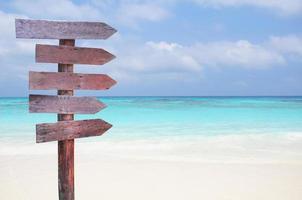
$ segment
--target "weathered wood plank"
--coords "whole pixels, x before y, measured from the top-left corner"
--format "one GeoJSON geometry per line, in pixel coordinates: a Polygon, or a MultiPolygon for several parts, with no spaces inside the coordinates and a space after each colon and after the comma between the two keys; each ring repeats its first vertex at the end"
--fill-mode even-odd
{"type": "Polygon", "coordinates": [[[60,46],[54,45],[45,45],[37,44],[36,47],[36,62],[41,63],[50,63],[73,64],[81,64],[100,65],[104,64],[110,61],[115,58],[115,56],[104,50],[99,48],[92,48],[76,47],[61,45],[60,46]]]}
{"type": "Polygon", "coordinates": [[[71,114],[93,114],[98,112],[102,109],[106,107],[106,105],[99,101],[94,97],[77,97],[62,95],[57,96],[43,95],[30,95],[29,98],[29,111],[33,113],[48,113],[71,114]]]}
{"type": "Polygon", "coordinates": [[[57,21],[37,20],[19,19],[15,20],[16,33],[16,37],[19,38],[45,39],[106,39],[115,33],[116,31],[115,29],[105,23],[99,22],[75,22],[57,21]]]}
{"type": "Polygon", "coordinates": [[[114,85],[117,82],[111,78],[107,75],[101,74],[83,74],[79,73],[61,72],[60,73],[54,72],[35,72],[29,71],[29,88],[32,90],[50,90],[54,89],[61,90],[79,90],[77,89],[86,90],[104,90],[108,89],[114,85]]]}
{"type": "Polygon", "coordinates": [[[36,143],[55,141],[59,141],[85,137],[96,136],[102,135],[104,133],[109,129],[113,126],[112,125],[100,119],[95,119],[91,120],[68,121],[62,121],[55,123],[49,123],[37,124],[36,127],[36,143]]]}

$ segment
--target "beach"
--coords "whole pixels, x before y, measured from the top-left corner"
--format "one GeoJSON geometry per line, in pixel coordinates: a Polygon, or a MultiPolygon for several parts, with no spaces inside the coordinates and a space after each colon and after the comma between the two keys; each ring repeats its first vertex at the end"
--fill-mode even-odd
{"type": "Polygon", "coordinates": [[[0,200],[302,200],[302,0],[118,0],[1,0],[0,5],[0,120],[0,200]]]}
{"type": "MultiPolygon", "coordinates": [[[[96,159],[92,162],[86,159],[79,159],[76,160],[87,161],[87,164],[80,164],[76,165],[76,195],[77,199],[148,199],[175,199],[179,200],[188,199],[245,199],[249,200],[256,199],[269,199],[282,200],[286,199],[297,200],[301,199],[301,169],[302,165],[288,164],[224,164],[173,162],[153,162],[151,161],[96,159]]],[[[1,196],[5,199],[57,199],[57,180],[55,162],[56,158],[33,157],[29,163],[27,158],[13,158],[14,162],[8,162],[11,166],[9,172],[1,175],[2,179],[1,184],[1,196]],[[21,161],[23,164],[20,168],[21,161]]]]}
{"type": "MultiPolygon", "coordinates": [[[[232,162],[219,160],[213,161],[199,161],[174,159],[156,159],[157,156],[150,158],[151,153],[148,154],[149,158],[142,158],[142,151],[136,158],[134,153],[127,157],[131,153],[104,152],[76,153],[75,166],[75,187],[77,199],[151,199],[180,199],[229,199],[236,200],[245,199],[250,200],[254,199],[295,200],[301,199],[302,173],[302,163],[286,161],[255,161],[232,162]]],[[[1,156],[1,180],[0,187],[2,199],[14,200],[25,199],[57,199],[57,156],[53,154],[42,155],[38,153],[33,155],[21,155],[1,156]]],[[[76,151],[80,152],[90,144],[78,144],[76,151]]],[[[56,150],[56,145],[52,145],[51,149],[56,150]]],[[[38,151],[44,147],[36,147],[38,151]]]]}
{"type": "MultiPolygon", "coordinates": [[[[76,140],[75,149],[75,191],[76,199],[129,199],[133,200],[144,199],[172,199],[181,200],[185,199],[254,200],[300,200],[302,196],[302,127],[301,123],[302,115],[301,97],[287,98],[230,98],[223,99],[219,98],[190,98],[101,98],[109,107],[100,117],[114,124],[113,128],[103,136],[76,140]]],[[[57,142],[35,144],[34,123],[56,120],[54,115],[29,114],[27,110],[27,98],[19,99],[7,99],[0,101],[0,115],[2,120],[0,138],[0,189],[1,199],[7,200],[24,199],[28,200],[41,199],[58,199],[57,182],[57,142]],[[20,126],[13,126],[15,120],[20,120],[20,126]]]]}

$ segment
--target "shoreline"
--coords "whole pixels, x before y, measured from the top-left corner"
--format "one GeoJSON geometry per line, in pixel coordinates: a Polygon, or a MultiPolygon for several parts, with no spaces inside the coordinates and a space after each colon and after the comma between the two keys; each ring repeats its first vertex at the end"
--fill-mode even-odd
{"type": "MultiPolygon", "coordinates": [[[[165,200],[169,199],[178,200],[188,199],[193,200],[217,200],[300,200],[302,196],[302,134],[298,133],[278,134],[258,134],[205,136],[183,137],[158,137],[143,139],[108,138],[104,140],[102,137],[76,140],[75,151],[75,194],[77,199],[96,199],[117,200],[121,199],[142,200],[165,200]]],[[[50,200],[57,199],[57,142],[35,144],[34,137],[29,137],[22,142],[22,138],[16,142],[11,137],[7,140],[2,138],[0,145],[0,196],[7,200],[18,200],[22,199],[29,200],[50,200]]]]}
{"type": "MultiPolygon", "coordinates": [[[[165,137],[163,136],[143,139],[141,138],[110,138],[94,137],[86,139],[76,140],[75,148],[75,153],[80,156],[85,155],[103,156],[112,158],[149,160],[154,161],[178,161],[189,162],[212,163],[231,163],[290,163],[297,164],[302,163],[302,134],[298,133],[290,133],[281,135],[271,134],[257,134],[235,135],[199,136],[182,137],[184,136],[165,137]]],[[[27,138],[24,142],[20,137],[18,142],[14,141],[13,138],[0,141],[0,156],[23,156],[38,155],[45,156],[57,154],[57,143],[55,142],[36,144],[33,138],[27,138]]]]}

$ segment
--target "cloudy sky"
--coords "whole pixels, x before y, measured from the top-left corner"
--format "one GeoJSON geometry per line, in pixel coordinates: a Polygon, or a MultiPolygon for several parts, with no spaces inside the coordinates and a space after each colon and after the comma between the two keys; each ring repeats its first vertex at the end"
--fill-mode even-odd
{"type": "Polygon", "coordinates": [[[102,66],[96,66],[76,65],[75,72],[100,73],[107,73],[119,82],[110,90],[77,94],[110,95],[121,95],[125,96],[140,95],[160,95],[173,96],[192,95],[196,96],[209,95],[302,95],[302,0],[135,0],[131,1],[123,0],[13,0],[9,1],[0,1],[0,96],[28,96],[28,71],[56,71],[58,67],[54,64],[36,64],[34,60],[34,51],[35,43],[57,44],[58,40],[39,40],[15,39],[14,18],[21,18],[84,21],[103,21],[118,29],[117,33],[106,41],[84,40],[76,41],[76,46],[99,47],[104,48],[118,57],[114,60],[102,66]]]}

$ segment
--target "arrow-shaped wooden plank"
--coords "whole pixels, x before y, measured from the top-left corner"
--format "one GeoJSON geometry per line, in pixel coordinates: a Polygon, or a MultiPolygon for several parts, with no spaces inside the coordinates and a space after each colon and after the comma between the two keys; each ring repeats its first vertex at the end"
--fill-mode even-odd
{"type": "Polygon", "coordinates": [[[100,22],[73,22],[57,21],[37,20],[19,19],[15,19],[16,33],[16,37],[19,38],[45,39],[106,39],[115,33],[116,31],[115,29],[104,23],[100,22]]]}
{"type": "Polygon", "coordinates": [[[95,119],[91,120],[87,120],[69,121],[62,121],[55,123],[49,123],[37,124],[36,127],[36,141],[37,143],[53,141],[59,141],[85,137],[96,136],[102,135],[104,133],[109,129],[113,126],[112,125],[100,119],[95,119]]]}
{"type": "Polygon", "coordinates": [[[71,114],[93,114],[98,112],[102,109],[106,107],[106,105],[99,101],[94,97],[78,97],[62,95],[57,96],[43,95],[30,95],[29,98],[29,111],[33,113],[48,113],[71,114]]]}
{"type": "Polygon", "coordinates": [[[83,74],[79,73],[61,72],[35,72],[29,71],[29,88],[32,90],[89,90],[104,90],[108,89],[114,85],[117,82],[111,78],[107,75],[101,74],[83,74]]]}
{"type": "Polygon", "coordinates": [[[76,47],[60,45],[61,46],[53,45],[45,45],[37,44],[36,47],[36,62],[41,63],[50,63],[73,64],[82,64],[101,65],[106,63],[110,61],[115,58],[115,56],[104,50],[99,48],[92,48],[76,47]]]}

